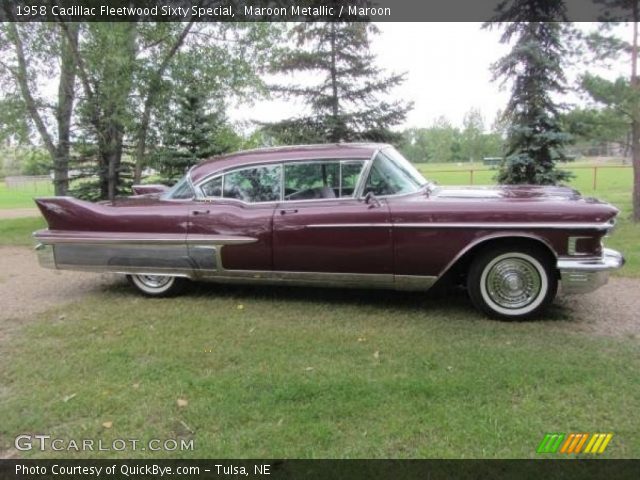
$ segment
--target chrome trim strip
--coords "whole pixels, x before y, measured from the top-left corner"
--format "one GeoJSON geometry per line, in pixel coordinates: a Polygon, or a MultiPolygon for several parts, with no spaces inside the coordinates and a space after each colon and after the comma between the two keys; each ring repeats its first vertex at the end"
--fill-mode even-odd
{"type": "Polygon", "coordinates": [[[127,275],[136,275],[141,274],[167,276],[171,276],[194,279],[197,278],[192,271],[181,270],[171,268],[149,267],[134,267],[128,268],[120,266],[111,268],[102,266],[81,266],[70,264],[57,264],[55,269],[62,270],[67,270],[100,273],[109,273],[127,275]]]}
{"type": "Polygon", "coordinates": [[[275,203],[282,201],[283,195],[283,189],[284,185],[282,181],[282,171],[284,168],[284,162],[266,162],[247,165],[240,167],[231,167],[208,175],[198,182],[196,186],[201,199],[207,201],[234,200],[240,203],[248,205],[255,205],[275,203]],[[280,197],[278,200],[255,202],[245,202],[244,200],[231,198],[222,196],[218,197],[209,197],[205,195],[201,188],[203,184],[222,176],[221,194],[223,195],[224,190],[225,176],[229,174],[262,167],[267,167],[269,166],[280,167],[281,171],[280,176],[280,197]]]}
{"type": "Polygon", "coordinates": [[[425,291],[432,287],[437,281],[439,277],[433,276],[400,275],[394,275],[395,290],[414,291],[425,291]]]}
{"type": "Polygon", "coordinates": [[[257,238],[240,236],[226,236],[218,235],[196,234],[188,234],[186,240],[187,245],[198,244],[221,245],[238,245],[255,243],[259,240],[257,238]]]}
{"type": "Polygon", "coordinates": [[[179,234],[157,234],[153,235],[139,234],[123,234],[123,236],[110,238],[101,236],[102,232],[92,235],[86,232],[79,232],[75,235],[71,232],[67,232],[63,235],[49,234],[44,234],[39,232],[34,232],[33,236],[41,243],[46,245],[65,244],[75,244],[112,245],[112,244],[127,245],[184,245],[199,244],[222,245],[231,244],[235,245],[255,243],[258,239],[250,237],[197,234],[193,235],[179,234]]]}
{"type": "MultiPolygon", "coordinates": [[[[227,201],[234,201],[246,205],[258,205],[277,204],[285,202],[334,202],[357,198],[356,193],[364,171],[367,166],[369,159],[363,158],[353,158],[341,159],[329,158],[325,159],[319,158],[317,159],[293,159],[280,162],[274,162],[258,163],[238,168],[230,167],[224,170],[208,175],[197,183],[197,194],[198,199],[208,202],[227,201]],[[352,162],[363,162],[358,181],[352,195],[347,197],[326,198],[299,200],[288,200],[284,198],[285,172],[286,166],[292,164],[302,164],[317,163],[320,162],[331,162],[340,164],[340,175],[342,175],[342,164],[352,162]],[[205,196],[201,188],[203,184],[222,176],[222,192],[224,192],[224,181],[226,174],[262,166],[268,166],[275,165],[281,167],[280,181],[281,185],[281,194],[279,200],[259,202],[246,202],[240,199],[235,199],[222,196],[220,197],[211,197],[205,196]]],[[[340,189],[342,184],[340,177],[340,189]]]]}
{"type": "Polygon", "coordinates": [[[558,259],[557,266],[558,270],[585,271],[592,272],[596,271],[611,270],[620,268],[624,265],[625,260],[622,254],[612,249],[605,248],[601,257],[593,257],[589,259],[581,258],[577,259],[573,258],[562,257],[558,259]]]}
{"type": "Polygon", "coordinates": [[[342,224],[312,224],[306,225],[306,228],[391,228],[395,225],[391,223],[354,223],[352,224],[346,223],[342,224]]]}
{"type": "Polygon", "coordinates": [[[361,171],[361,175],[358,181],[354,190],[354,198],[361,199],[363,196],[363,192],[366,185],[366,181],[369,175],[375,158],[381,150],[381,148],[377,148],[373,153],[369,159],[366,162],[362,170],[361,171]]]}
{"type": "Polygon", "coordinates": [[[588,256],[591,254],[588,252],[577,252],[577,244],[578,240],[585,239],[590,239],[593,237],[583,236],[572,236],[568,238],[567,247],[567,253],[571,256],[588,256]]]}
{"type": "Polygon", "coordinates": [[[338,273],[324,272],[261,271],[245,270],[221,270],[216,272],[207,271],[201,273],[201,280],[217,282],[251,283],[266,284],[282,284],[304,286],[338,287],[391,289],[409,291],[426,291],[437,281],[437,277],[429,276],[381,274],[338,273]]]}
{"type": "Polygon", "coordinates": [[[219,272],[203,272],[202,279],[216,281],[240,281],[250,283],[282,283],[302,285],[325,286],[351,286],[355,288],[375,287],[382,288],[393,288],[394,281],[393,274],[362,274],[319,272],[266,271],[248,270],[223,270],[219,272]]]}
{"type": "Polygon", "coordinates": [[[307,225],[307,228],[373,228],[377,227],[382,228],[387,228],[391,226],[395,228],[420,228],[433,229],[437,228],[448,229],[468,229],[470,228],[479,229],[566,229],[583,230],[588,229],[605,230],[610,228],[609,223],[587,223],[555,222],[546,223],[540,222],[523,223],[507,222],[503,223],[489,222],[482,223],[448,222],[427,222],[423,223],[375,223],[313,224],[307,225]]]}
{"type": "Polygon", "coordinates": [[[38,243],[35,248],[39,264],[41,267],[49,269],[57,269],[56,264],[54,251],[54,247],[50,245],[46,245],[41,243],[38,243]]]}

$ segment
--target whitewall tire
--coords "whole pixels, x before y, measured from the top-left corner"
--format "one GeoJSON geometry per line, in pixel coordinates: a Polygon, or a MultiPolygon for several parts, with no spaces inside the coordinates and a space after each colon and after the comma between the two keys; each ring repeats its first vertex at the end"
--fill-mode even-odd
{"type": "Polygon", "coordinates": [[[182,291],[187,281],[186,279],[172,276],[140,274],[138,275],[126,275],[129,282],[142,293],[147,296],[160,297],[176,295],[182,291]]]}
{"type": "Polygon", "coordinates": [[[506,319],[514,319],[525,318],[537,315],[554,300],[557,290],[557,279],[552,260],[548,254],[541,249],[530,247],[513,247],[504,246],[486,250],[478,255],[471,264],[467,279],[467,286],[472,303],[480,310],[492,317],[506,319]]]}

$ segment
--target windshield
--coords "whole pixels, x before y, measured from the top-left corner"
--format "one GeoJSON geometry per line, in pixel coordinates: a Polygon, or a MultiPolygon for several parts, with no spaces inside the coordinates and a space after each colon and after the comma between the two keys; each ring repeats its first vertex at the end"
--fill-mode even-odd
{"type": "Polygon", "coordinates": [[[415,167],[398,152],[392,148],[385,148],[376,155],[366,184],[364,193],[373,192],[374,195],[379,196],[411,193],[415,192],[428,183],[415,167]]]}
{"type": "Polygon", "coordinates": [[[167,199],[189,199],[194,197],[194,193],[190,185],[186,175],[180,180],[172,187],[165,193],[163,194],[162,198],[167,199]]]}

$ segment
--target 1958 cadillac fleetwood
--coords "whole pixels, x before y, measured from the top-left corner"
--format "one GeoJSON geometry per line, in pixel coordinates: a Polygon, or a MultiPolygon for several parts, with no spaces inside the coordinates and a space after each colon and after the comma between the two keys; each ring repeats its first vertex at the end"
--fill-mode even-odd
{"type": "Polygon", "coordinates": [[[475,307],[494,317],[519,318],[537,314],[554,299],[559,285],[564,293],[587,293],[606,283],[609,271],[621,267],[624,261],[620,253],[602,247],[602,238],[613,228],[618,209],[566,187],[514,186],[441,188],[424,179],[420,173],[391,146],[380,144],[339,144],[274,148],[242,152],[206,161],[194,167],[172,188],[150,185],[134,187],[136,195],[113,202],[91,203],[67,197],[40,198],[35,200],[50,228],[34,232],[41,264],[50,268],[123,273],[144,295],[159,296],[177,293],[188,280],[352,287],[368,287],[425,291],[442,279],[463,282],[475,307]]]}

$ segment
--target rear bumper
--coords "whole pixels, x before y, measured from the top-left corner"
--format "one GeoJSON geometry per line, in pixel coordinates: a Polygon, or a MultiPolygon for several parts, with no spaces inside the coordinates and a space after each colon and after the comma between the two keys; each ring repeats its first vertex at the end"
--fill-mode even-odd
{"type": "Polygon", "coordinates": [[[614,250],[605,248],[601,257],[584,259],[576,258],[563,258],[558,260],[557,267],[560,273],[561,287],[562,294],[579,294],[592,292],[607,283],[610,271],[620,268],[624,265],[625,260],[621,253],[614,250]]]}
{"type": "Polygon", "coordinates": [[[44,268],[54,269],[58,268],[56,266],[54,251],[52,245],[38,243],[35,248],[40,266],[44,268]]]}

